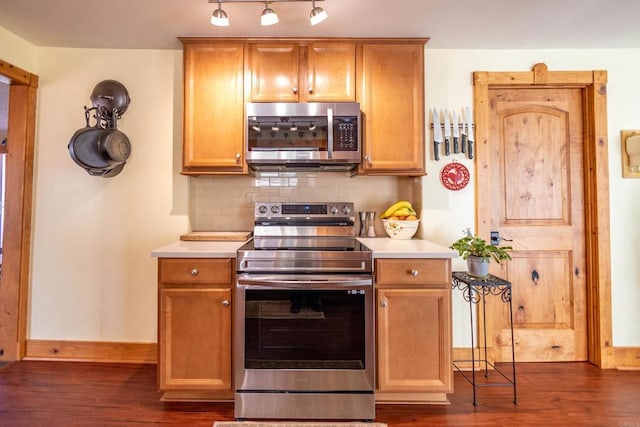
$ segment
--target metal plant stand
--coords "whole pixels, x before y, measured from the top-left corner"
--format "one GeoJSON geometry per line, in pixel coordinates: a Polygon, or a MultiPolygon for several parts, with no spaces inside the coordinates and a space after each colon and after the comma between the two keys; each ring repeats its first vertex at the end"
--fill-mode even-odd
{"type": "Polygon", "coordinates": [[[454,360],[453,365],[473,387],[473,405],[477,407],[476,392],[476,387],[493,386],[513,386],[513,403],[517,405],[515,355],[514,344],[512,303],[511,283],[505,280],[490,274],[486,277],[480,278],[470,275],[466,272],[452,272],[452,288],[462,290],[464,299],[469,303],[471,330],[471,360],[454,360]],[[504,373],[492,363],[488,361],[487,352],[486,313],[486,299],[488,295],[499,296],[503,302],[508,304],[511,336],[512,376],[510,377],[504,373]],[[482,324],[484,338],[484,342],[480,349],[479,359],[475,358],[473,306],[481,301],[483,305],[482,318],[477,321],[482,324]],[[484,363],[484,376],[488,379],[490,366],[507,381],[505,382],[495,382],[477,383],[476,378],[476,362],[478,362],[481,370],[484,363]],[[461,370],[458,364],[471,362],[471,377],[465,372],[461,370]]]}

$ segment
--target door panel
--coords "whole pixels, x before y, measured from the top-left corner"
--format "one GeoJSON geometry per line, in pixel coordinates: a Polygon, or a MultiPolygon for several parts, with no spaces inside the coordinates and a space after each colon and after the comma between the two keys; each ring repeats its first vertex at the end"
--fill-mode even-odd
{"type": "MultiPolygon", "coordinates": [[[[516,355],[517,361],[533,361],[586,360],[586,317],[583,150],[584,146],[582,112],[583,97],[581,89],[545,88],[489,89],[490,132],[489,147],[492,153],[490,164],[491,187],[500,191],[492,191],[491,230],[499,231],[502,237],[513,240],[513,261],[507,263],[500,274],[512,283],[516,355]]],[[[488,301],[488,317],[493,323],[489,338],[495,344],[497,359],[510,360],[505,333],[508,329],[508,313],[501,302],[488,301]]]]}

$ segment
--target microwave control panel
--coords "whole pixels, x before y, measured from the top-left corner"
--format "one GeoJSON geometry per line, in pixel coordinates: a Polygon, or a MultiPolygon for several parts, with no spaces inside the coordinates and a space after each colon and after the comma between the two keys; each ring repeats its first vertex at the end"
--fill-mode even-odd
{"type": "Polygon", "coordinates": [[[333,151],[358,151],[358,124],[356,115],[351,117],[334,117],[334,138],[333,151]]]}

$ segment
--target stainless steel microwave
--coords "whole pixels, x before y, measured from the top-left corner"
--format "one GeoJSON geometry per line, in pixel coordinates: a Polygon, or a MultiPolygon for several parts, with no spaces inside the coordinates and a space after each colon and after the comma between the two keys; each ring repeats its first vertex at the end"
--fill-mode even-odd
{"type": "Polygon", "coordinates": [[[286,171],[305,170],[344,171],[354,169],[361,161],[361,119],[359,103],[247,103],[246,108],[246,160],[250,168],[260,171],[286,171]]]}

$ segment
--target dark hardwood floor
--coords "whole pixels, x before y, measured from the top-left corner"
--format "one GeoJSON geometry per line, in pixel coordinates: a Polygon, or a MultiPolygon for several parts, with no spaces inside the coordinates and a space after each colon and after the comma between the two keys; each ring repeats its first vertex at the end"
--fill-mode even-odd
{"type": "MultiPolygon", "coordinates": [[[[59,362],[23,361],[0,366],[0,426],[89,426],[118,425],[129,426],[148,425],[211,426],[215,420],[233,420],[233,405],[229,403],[174,403],[160,402],[156,386],[156,365],[135,365],[59,362]]],[[[450,396],[451,406],[408,405],[378,405],[376,421],[388,423],[389,427],[421,426],[595,426],[640,427],[640,371],[601,370],[587,363],[518,363],[518,405],[512,404],[512,389],[508,387],[486,387],[479,390],[478,407],[472,406],[472,388],[459,373],[455,373],[455,393],[450,396]]]]}

